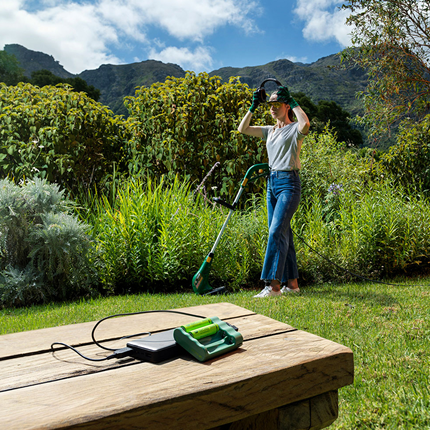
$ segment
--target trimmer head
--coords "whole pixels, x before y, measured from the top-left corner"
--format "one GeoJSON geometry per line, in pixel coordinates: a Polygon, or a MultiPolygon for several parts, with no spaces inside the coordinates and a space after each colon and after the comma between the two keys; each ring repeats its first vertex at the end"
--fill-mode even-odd
{"type": "Polygon", "coordinates": [[[212,287],[209,284],[209,273],[214,255],[211,251],[206,258],[200,268],[194,276],[192,280],[192,287],[195,293],[201,295],[212,291],[212,287]]]}

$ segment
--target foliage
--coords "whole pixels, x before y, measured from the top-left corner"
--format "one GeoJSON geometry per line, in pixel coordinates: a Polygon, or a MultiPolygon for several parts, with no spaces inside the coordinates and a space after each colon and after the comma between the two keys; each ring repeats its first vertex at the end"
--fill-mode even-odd
{"type": "Polygon", "coordinates": [[[70,85],[74,91],[79,92],[84,92],[91,98],[96,101],[98,101],[101,94],[99,89],[97,89],[92,85],[88,85],[86,81],[80,77],[62,78],[56,75],[50,71],[45,69],[33,71],[31,75],[30,83],[35,86],[41,87],[49,85],[50,86],[55,86],[62,83],[70,85]]]}
{"type": "Polygon", "coordinates": [[[20,68],[19,63],[15,56],[4,51],[0,50],[0,81],[8,85],[15,85],[19,82],[26,79],[23,74],[23,69],[20,68]]]}
{"type": "MultiPolygon", "coordinates": [[[[171,180],[177,175],[192,182],[201,182],[212,166],[219,162],[219,167],[209,180],[208,185],[218,187],[218,193],[222,195],[232,195],[237,190],[237,186],[250,166],[266,161],[266,149],[260,141],[241,134],[237,130],[240,121],[248,109],[252,98],[252,90],[234,78],[227,83],[222,84],[219,77],[209,77],[206,73],[196,74],[190,72],[183,78],[172,78],[163,83],[154,84],[149,88],[142,87],[136,91],[135,97],[128,97],[125,102],[130,114],[129,119],[133,133],[127,155],[130,173],[135,174],[142,169],[153,177],[164,175],[171,180]]],[[[254,117],[254,124],[273,123],[267,108],[261,107],[254,117]]]]}
{"type": "Polygon", "coordinates": [[[338,210],[327,217],[325,202],[316,196],[301,206],[294,219],[294,229],[301,238],[297,253],[301,276],[308,281],[325,281],[333,279],[353,279],[352,275],[343,269],[368,278],[377,278],[393,275],[421,265],[427,267],[430,263],[430,234],[427,227],[430,221],[430,205],[426,199],[417,197],[406,197],[397,191],[388,183],[377,184],[369,191],[362,193],[354,192],[344,186],[338,200],[338,210]],[[338,267],[330,263],[328,259],[335,263],[338,267]],[[304,244],[305,241],[311,248],[304,244]]]}
{"type": "Polygon", "coordinates": [[[328,224],[332,223],[336,223],[337,219],[339,216],[340,203],[341,195],[343,191],[343,184],[332,183],[328,189],[327,192],[322,210],[324,222],[328,224]]]}
{"type": "Polygon", "coordinates": [[[404,187],[409,193],[414,194],[422,192],[430,196],[430,114],[422,122],[402,127],[398,135],[397,145],[391,147],[388,152],[382,155],[378,163],[376,163],[373,169],[373,174],[377,176],[384,175],[391,176],[396,186],[404,187]]]}
{"type": "MultiPolygon", "coordinates": [[[[374,152],[369,149],[352,150],[337,142],[331,132],[327,131],[320,135],[312,133],[306,138],[301,154],[302,162],[302,202],[297,213],[293,219],[296,231],[314,250],[329,258],[341,267],[368,277],[380,276],[402,271],[420,264],[428,265],[430,237],[425,233],[429,220],[429,202],[415,190],[415,198],[402,189],[398,180],[395,187],[392,182],[393,177],[383,165],[384,155],[378,160],[374,161],[374,152]]],[[[350,277],[299,241],[298,248],[298,260],[301,275],[308,280],[348,278],[350,277]]],[[[427,168],[424,162],[420,162],[421,169],[427,168]]],[[[415,155],[411,153],[410,160],[415,159],[415,155]]],[[[426,134],[423,129],[422,137],[426,134]]]]}
{"type": "MultiPolygon", "coordinates": [[[[183,288],[190,288],[192,278],[214,243],[226,215],[225,211],[216,208],[205,202],[204,197],[198,193],[191,191],[190,184],[177,179],[170,185],[162,180],[158,183],[148,178],[144,187],[140,180],[127,181],[117,192],[117,198],[112,206],[107,198],[98,201],[95,215],[87,219],[94,225],[93,235],[96,239],[98,254],[97,266],[102,284],[108,291],[121,292],[144,290],[165,291],[173,291],[183,288]]],[[[261,226],[265,224],[258,210],[254,212],[238,213],[233,217],[218,249],[211,275],[214,282],[227,281],[234,287],[248,282],[254,276],[262,262],[261,250],[266,235],[261,233],[261,226]]]]}
{"type": "Polygon", "coordinates": [[[38,176],[73,191],[101,186],[113,169],[113,164],[121,160],[124,141],[128,139],[127,129],[121,118],[116,117],[106,108],[96,102],[83,93],[75,93],[68,85],[50,86],[40,88],[21,83],[16,86],[8,86],[0,84],[0,175],[4,177],[8,176],[17,181],[38,176]]]}
{"type": "Polygon", "coordinates": [[[6,179],[0,180],[0,303],[8,305],[27,305],[54,299],[62,300],[84,294],[90,291],[90,285],[94,274],[88,258],[92,240],[88,234],[88,227],[71,214],[71,203],[64,199],[64,192],[55,185],[50,185],[44,180],[37,178],[33,181],[27,181],[19,186],[6,179]]]}
{"type": "MultiPolygon", "coordinates": [[[[303,283],[339,279],[352,279],[352,275],[339,267],[367,277],[377,278],[429,264],[430,236],[427,227],[430,221],[430,204],[423,196],[409,197],[396,191],[388,181],[372,182],[369,172],[369,159],[359,157],[357,152],[338,148],[332,134],[317,136],[311,134],[308,138],[302,168],[303,198],[293,222],[300,275],[303,283]]],[[[99,258],[97,265],[104,288],[116,293],[142,290],[159,291],[190,290],[191,280],[215,241],[228,212],[223,208],[215,208],[190,186],[189,182],[176,180],[173,185],[163,181],[159,183],[148,179],[146,183],[135,179],[117,190],[115,202],[112,206],[107,198],[95,203],[97,210],[88,220],[94,227],[93,234],[96,239],[99,258]]],[[[245,209],[235,212],[226,229],[216,253],[209,280],[213,286],[228,285],[233,289],[256,284],[259,278],[267,239],[267,215],[264,200],[255,198],[244,202],[245,209]]]]}
{"type": "Polygon", "coordinates": [[[311,122],[311,130],[319,134],[323,133],[328,123],[340,142],[344,142],[349,146],[358,147],[363,144],[363,138],[360,131],[352,127],[351,122],[351,117],[350,113],[343,109],[340,105],[333,101],[329,101],[321,100],[316,104],[307,96],[302,92],[298,93],[293,93],[293,96],[309,117],[311,122]]]}
{"type": "Polygon", "coordinates": [[[300,174],[302,185],[302,199],[307,200],[312,199],[316,196],[320,196],[321,199],[325,199],[328,193],[329,187],[334,183],[341,184],[345,187],[360,192],[371,177],[370,173],[371,151],[364,148],[360,150],[349,148],[343,142],[339,143],[329,126],[327,126],[321,134],[311,132],[304,141],[300,155],[302,167],[300,174]]]}
{"type": "Polygon", "coordinates": [[[352,12],[346,22],[352,26],[352,42],[355,47],[344,51],[344,58],[365,69],[369,75],[369,85],[362,95],[366,111],[362,120],[369,126],[372,135],[385,133],[391,126],[406,117],[420,118],[428,112],[430,104],[430,65],[428,59],[428,48],[430,41],[430,1],[402,0],[350,0],[342,7],[352,12]]]}

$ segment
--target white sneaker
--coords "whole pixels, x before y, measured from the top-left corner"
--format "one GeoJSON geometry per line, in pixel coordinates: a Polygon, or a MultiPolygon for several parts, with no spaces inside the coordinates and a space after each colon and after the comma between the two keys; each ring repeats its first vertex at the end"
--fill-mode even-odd
{"type": "Polygon", "coordinates": [[[274,291],[271,286],[266,286],[260,293],[254,296],[256,298],[274,296],[280,296],[282,295],[281,291],[274,291]]]}
{"type": "Polygon", "coordinates": [[[286,286],[284,286],[283,288],[282,286],[281,292],[284,293],[296,293],[300,292],[300,288],[292,289],[286,286]]]}

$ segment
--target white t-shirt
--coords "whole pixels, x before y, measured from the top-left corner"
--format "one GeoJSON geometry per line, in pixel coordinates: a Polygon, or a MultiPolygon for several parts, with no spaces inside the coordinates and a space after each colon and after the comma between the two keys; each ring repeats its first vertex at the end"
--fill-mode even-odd
{"type": "Polygon", "coordinates": [[[300,170],[301,166],[300,160],[299,158],[303,136],[298,130],[299,122],[293,122],[281,128],[274,129],[274,126],[266,126],[262,127],[263,135],[263,139],[266,140],[266,145],[269,162],[269,167],[273,170],[282,170],[286,171],[293,170],[300,170]]]}

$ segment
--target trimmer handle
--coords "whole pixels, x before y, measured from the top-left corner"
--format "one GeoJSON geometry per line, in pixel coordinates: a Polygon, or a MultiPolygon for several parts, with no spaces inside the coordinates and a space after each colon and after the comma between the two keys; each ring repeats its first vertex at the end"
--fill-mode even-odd
{"type": "Polygon", "coordinates": [[[266,163],[260,163],[262,164],[257,164],[250,167],[246,173],[242,183],[240,186],[245,187],[248,182],[252,182],[261,177],[266,176],[269,174],[270,170],[269,165],[266,163]],[[257,175],[253,176],[256,171],[257,175]]]}

